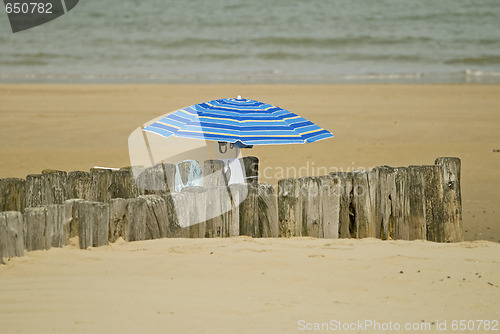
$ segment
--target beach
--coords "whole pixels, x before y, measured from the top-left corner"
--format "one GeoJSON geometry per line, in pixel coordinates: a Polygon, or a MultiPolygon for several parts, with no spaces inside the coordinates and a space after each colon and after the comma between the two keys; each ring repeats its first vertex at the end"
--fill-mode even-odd
{"type": "Polygon", "coordinates": [[[84,250],[71,246],[65,248],[31,252],[25,257],[12,259],[6,266],[0,267],[0,317],[3,333],[138,333],[360,333],[389,332],[414,333],[488,333],[497,331],[452,331],[453,321],[499,320],[500,281],[499,244],[484,241],[455,244],[440,244],[421,241],[407,242],[370,239],[356,240],[334,240],[303,238],[281,239],[255,239],[239,237],[224,239],[165,239],[125,243],[118,242],[109,246],[84,250]],[[386,331],[371,327],[359,327],[358,322],[365,326],[366,321],[394,328],[399,324],[403,330],[407,324],[416,330],[386,331]],[[354,330],[333,330],[339,323],[355,324],[354,330]],[[320,331],[308,330],[315,323],[328,323],[328,328],[320,331]],[[438,331],[438,325],[446,322],[446,331],[438,331]]]}
{"type": "Polygon", "coordinates": [[[51,85],[4,85],[0,86],[0,113],[3,127],[0,136],[0,177],[22,177],[47,169],[87,171],[94,166],[121,167],[130,165],[127,140],[132,131],[154,118],[189,105],[219,98],[240,96],[274,104],[298,114],[332,132],[335,138],[306,145],[281,145],[257,147],[243,151],[243,155],[254,155],[260,159],[260,181],[275,185],[279,178],[324,175],[332,171],[349,171],[355,169],[369,169],[376,166],[401,166],[433,164],[436,157],[449,156],[459,157],[462,161],[462,191],[464,240],[477,240],[500,241],[499,207],[500,201],[500,178],[497,173],[500,162],[500,139],[497,128],[500,121],[500,85],[494,85],[51,85]]]}
{"type": "Polygon", "coordinates": [[[461,158],[464,243],[441,244],[424,241],[398,241],[296,238],[284,239],[255,239],[244,237],[221,239],[164,239],[126,243],[122,239],[108,246],[80,250],[73,238],[70,245],[45,251],[27,252],[25,257],[5,259],[6,265],[0,265],[0,333],[144,332],[149,333],[273,333],[330,332],[344,333],[385,332],[384,326],[411,325],[413,332],[475,333],[480,320],[500,321],[500,226],[499,221],[500,179],[498,175],[500,142],[500,85],[488,85],[173,85],[0,84],[0,178],[21,177],[47,169],[88,171],[93,166],[121,167],[130,165],[127,138],[133,130],[152,119],[183,107],[212,99],[238,96],[268,102],[299,114],[333,133],[334,138],[306,145],[264,146],[242,151],[260,158],[259,181],[276,185],[279,178],[323,175],[332,171],[348,171],[385,165],[400,166],[433,164],[436,157],[451,156],[461,158]],[[475,329],[453,330],[460,321],[474,320],[475,329]],[[340,323],[356,324],[346,330],[340,323]]]}

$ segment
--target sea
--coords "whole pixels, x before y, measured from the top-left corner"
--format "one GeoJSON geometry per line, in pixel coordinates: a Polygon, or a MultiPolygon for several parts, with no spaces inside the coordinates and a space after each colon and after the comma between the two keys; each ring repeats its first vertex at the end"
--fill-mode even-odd
{"type": "Polygon", "coordinates": [[[25,31],[13,33],[4,9],[0,7],[0,82],[109,83],[470,83],[479,84],[500,83],[500,0],[104,0],[80,0],[77,6],[57,19],[25,31]]]}

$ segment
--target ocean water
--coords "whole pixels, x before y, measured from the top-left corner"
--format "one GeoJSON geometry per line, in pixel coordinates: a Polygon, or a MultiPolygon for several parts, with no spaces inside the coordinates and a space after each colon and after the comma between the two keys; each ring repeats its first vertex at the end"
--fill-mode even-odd
{"type": "Polygon", "coordinates": [[[56,20],[23,32],[12,34],[5,11],[0,11],[0,82],[106,82],[241,83],[358,83],[364,82],[413,83],[500,83],[500,0],[233,0],[110,0],[104,1],[82,0],[73,10],[56,20]]]}

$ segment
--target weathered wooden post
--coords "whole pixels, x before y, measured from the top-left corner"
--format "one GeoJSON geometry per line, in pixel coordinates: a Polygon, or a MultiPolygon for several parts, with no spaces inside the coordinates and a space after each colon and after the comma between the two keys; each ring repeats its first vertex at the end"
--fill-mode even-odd
{"type": "Polygon", "coordinates": [[[261,237],[278,237],[279,233],[278,222],[277,210],[276,195],[273,187],[267,184],[259,184],[258,191],[258,223],[260,232],[259,233],[261,237]]]}
{"type": "MultiPolygon", "coordinates": [[[[248,187],[246,191],[247,192],[246,197],[239,205],[239,225],[240,235],[244,235],[254,237],[261,237],[261,232],[259,228],[258,195],[258,184],[253,183],[253,181],[247,184],[248,187]]],[[[239,195],[240,201],[244,196],[244,189],[239,195]]]]}
{"type": "Polygon", "coordinates": [[[405,180],[404,201],[404,208],[405,224],[408,225],[409,231],[409,240],[422,239],[426,239],[427,232],[426,229],[426,221],[425,214],[426,216],[425,197],[425,184],[424,175],[420,166],[408,166],[405,180]]]}
{"type": "Polygon", "coordinates": [[[205,160],[203,166],[203,187],[207,188],[210,187],[226,186],[228,181],[224,172],[224,162],[220,160],[205,160]]]}
{"type": "Polygon", "coordinates": [[[298,179],[292,178],[278,180],[278,212],[279,234],[280,237],[287,237],[300,236],[302,231],[302,210],[300,196],[300,183],[298,179]]]}
{"type": "Polygon", "coordinates": [[[123,198],[116,198],[111,200],[109,204],[110,206],[109,210],[110,212],[110,221],[109,242],[114,243],[117,239],[121,237],[126,241],[128,241],[127,231],[128,223],[127,218],[128,204],[128,200],[123,198]]]}
{"type": "Polygon", "coordinates": [[[31,174],[27,175],[25,183],[26,193],[26,207],[35,207],[43,205],[42,198],[42,174],[31,174]]]}
{"type": "Polygon", "coordinates": [[[175,179],[175,165],[166,163],[160,163],[151,167],[144,169],[137,178],[136,182],[139,194],[144,195],[162,195],[170,191],[174,191],[175,179]]]}
{"type": "Polygon", "coordinates": [[[206,190],[207,211],[206,216],[207,216],[205,237],[209,238],[220,237],[229,237],[227,229],[224,228],[224,215],[231,210],[231,202],[228,193],[228,188],[224,186],[220,187],[207,187],[206,190]]]}
{"type": "Polygon", "coordinates": [[[26,205],[26,195],[25,180],[18,178],[5,178],[0,180],[0,211],[16,211],[23,212],[26,205]]]}
{"type": "Polygon", "coordinates": [[[90,172],[92,180],[90,201],[99,202],[109,203],[112,197],[111,195],[112,189],[112,176],[113,172],[112,169],[92,168],[90,172]]]}
{"type": "Polygon", "coordinates": [[[426,237],[428,241],[442,242],[444,233],[443,200],[443,176],[442,167],[438,165],[434,165],[430,166],[420,166],[424,175],[424,196],[423,200],[425,201],[426,237]]]}
{"type": "Polygon", "coordinates": [[[52,227],[47,220],[47,211],[46,207],[30,207],[25,209],[24,216],[25,242],[25,247],[28,251],[41,250],[47,250],[51,248],[52,235],[52,227]]]}
{"type": "Polygon", "coordinates": [[[93,244],[92,242],[93,247],[105,246],[109,244],[108,240],[109,236],[109,203],[95,203],[94,206],[94,212],[95,218],[93,226],[93,238],[92,236],[93,244]]]}
{"type": "Polygon", "coordinates": [[[435,164],[442,166],[443,178],[443,197],[444,233],[442,241],[447,242],[458,242],[463,240],[462,217],[462,212],[461,189],[460,183],[461,165],[460,159],[455,157],[441,157],[436,159],[435,164]]]}
{"type": "Polygon", "coordinates": [[[189,217],[190,212],[189,207],[190,205],[188,195],[186,192],[176,193],[178,192],[174,192],[170,194],[170,198],[173,205],[174,210],[171,211],[171,214],[175,213],[175,216],[171,216],[172,222],[170,228],[171,237],[184,238],[189,238],[189,226],[188,226],[190,218],[189,217]]]}
{"type": "Polygon", "coordinates": [[[53,204],[46,206],[47,212],[46,218],[48,225],[52,226],[51,239],[51,247],[61,247],[67,243],[67,239],[65,239],[64,232],[64,224],[65,210],[63,204],[53,204]]]}
{"type": "Polygon", "coordinates": [[[246,180],[246,183],[249,183],[258,184],[258,177],[259,159],[253,156],[249,156],[247,157],[240,158],[240,162],[243,169],[246,180]]]}
{"type": "Polygon", "coordinates": [[[79,199],[90,200],[91,196],[92,181],[92,177],[89,172],[79,171],[73,171],[68,173],[67,180],[66,188],[67,194],[67,199],[79,199]]]}
{"type": "Polygon", "coordinates": [[[77,212],[78,220],[78,227],[79,245],[81,249],[86,249],[93,246],[93,226],[95,218],[93,212],[93,204],[98,202],[80,201],[75,203],[77,212]]]}
{"type": "Polygon", "coordinates": [[[301,236],[308,236],[318,238],[322,229],[320,225],[320,200],[319,182],[317,178],[311,177],[304,177],[299,179],[300,187],[300,197],[302,212],[302,229],[301,236]]]}
{"type": "Polygon", "coordinates": [[[0,263],[2,263],[2,257],[7,257],[7,258],[24,256],[24,236],[23,217],[21,213],[16,211],[8,211],[4,212],[0,212],[0,263]]]}
{"type": "Polygon", "coordinates": [[[356,237],[359,238],[376,237],[375,224],[371,210],[371,203],[369,181],[369,177],[368,179],[369,172],[362,170],[357,170],[352,173],[353,179],[352,177],[353,197],[354,218],[356,229],[356,237]]]}
{"type": "Polygon", "coordinates": [[[133,174],[131,168],[133,167],[127,167],[112,171],[111,194],[111,198],[136,198],[139,194],[133,174]]]}
{"type": "Polygon", "coordinates": [[[400,199],[397,195],[396,186],[396,173],[397,169],[389,166],[383,166],[381,167],[376,167],[378,183],[378,187],[376,195],[376,228],[377,226],[376,236],[384,240],[395,239],[396,237],[396,207],[401,206],[400,199]]]}
{"type": "Polygon", "coordinates": [[[146,199],[146,203],[147,209],[145,213],[146,217],[146,233],[145,238],[146,240],[153,239],[157,239],[167,237],[168,216],[167,211],[167,206],[165,201],[162,196],[156,195],[144,195],[140,197],[146,199]]]}
{"type": "Polygon", "coordinates": [[[320,217],[322,229],[320,232],[320,238],[326,238],[337,239],[339,235],[340,200],[341,194],[340,181],[331,175],[319,176],[320,196],[321,213],[320,217]]]}
{"type": "Polygon", "coordinates": [[[83,199],[70,199],[65,201],[64,206],[64,217],[63,228],[64,240],[66,244],[69,239],[74,237],[79,236],[79,227],[78,210],[77,203],[84,201],[83,199]]]}
{"type": "Polygon", "coordinates": [[[356,237],[356,228],[354,216],[353,191],[353,186],[352,173],[348,172],[336,172],[329,174],[340,182],[341,195],[340,198],[339,223],[339,238],[349,238],[356,237]]]}
{"type": "Polygon", "coordinates": [[[127,214],[127,219],[128,223],[127,230],[126,234],[128,238],[125,240],[132,241],[138,241],[146,239],[146,221],[147,203],[144,198],[139,197],[139,198],[128,199],[127,214]]]}
{"type": "Polygon", "coordinates": [[[188,211],[188,234],[189,238],[204,238],[206,231],[206,190],[202,187],[186,187],[181,190],[186,196],[189,204],[186,208],[188,211]]]}
{"type": "Polygon", "coordinates": [[[248,186],[244,184],[232,184],[226,189],[229,189],[229,199],[221,201],[222,210],[227,209],[229,210],[223,215],[223,234],[231,237],[240,235],[240,215],[239,211],[240,209],[239,205],[248,194],[248,186]]]}
{"type": "Polygon", "coordinates": [[[79,233],[79,241],[81,250],[90,247],[97,247],[109,244],[108,243],[109,227],[109,204],[99,202],[81,201],[75,203],[78,211],[79,233]]]}
{"type": "Polygon", "coordinates": [[[392,206],[393,208],[394,224],[395,230],[394,235],[394,239],[405,240],[409,240],[409,229],[408,222],[405,218],[404,211],[405,213],[404,203],[405,205],[405,190],[406,188],[405,184],[407,169],[403,167],[396,167],[395,170],[395,199],[392,206]]]}
{"type": "Polygon", "coordinates": [[[66,192],[67,174],[65,171],[49,170],[42,170],[42,205],[59,204],[63,204],[66,199],[66,192]]]}

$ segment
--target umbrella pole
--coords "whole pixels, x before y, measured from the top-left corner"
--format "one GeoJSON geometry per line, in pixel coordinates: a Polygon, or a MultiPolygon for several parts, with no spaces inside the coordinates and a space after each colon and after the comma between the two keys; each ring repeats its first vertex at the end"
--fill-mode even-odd
{"type": "Polygon", "coordinates": [[[141,131],[143,135],[144,141],[146,145],[150,161],[152,168],[154,165],[154,160],[151,149],[149,142],[147,138],[147,136],[144,130],[144,125],[141,125],[141,131]]]}

